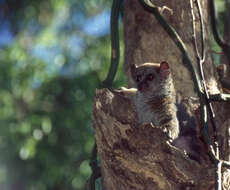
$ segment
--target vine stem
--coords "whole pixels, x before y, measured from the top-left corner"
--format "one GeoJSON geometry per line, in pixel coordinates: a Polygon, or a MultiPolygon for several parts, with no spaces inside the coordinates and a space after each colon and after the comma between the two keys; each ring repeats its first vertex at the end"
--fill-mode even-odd
{"type": "Polygon", "coordinates": [[[111,50],[111,61],[109,71],[106,78],[102,83],[103,88],[104,87],[111,88],[112,86],[113,81],[117,72],[118,67],[119,63],[120,55],[120,49],[119,30],[119,26],[118,28],[119,22],[119,15],[121,7],[122,0],[113,0],[111,11],[110,22],[110,26],[111,50]]]}

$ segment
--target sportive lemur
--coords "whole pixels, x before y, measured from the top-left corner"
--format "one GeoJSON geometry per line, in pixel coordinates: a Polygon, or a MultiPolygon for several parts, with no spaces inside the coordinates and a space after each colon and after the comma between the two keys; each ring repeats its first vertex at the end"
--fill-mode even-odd
{"type": "Polygon", "coordinates": [[[136,83],[137,90],[135,100],[136,108],[138,119],[139,124],[151,123],[155,126],[159,126],[163,128],[167,132],[169,136],[173,139],[177,138],[179,133],[179,125],[176,114],[177,111],[175,103],[176,101],[175,96],[175,92],[169,65],[167,62],[164,61],[160,63],[145,63],[139,66],[133,64],[131,67],[131,74],[133,79],[136,83]]]}

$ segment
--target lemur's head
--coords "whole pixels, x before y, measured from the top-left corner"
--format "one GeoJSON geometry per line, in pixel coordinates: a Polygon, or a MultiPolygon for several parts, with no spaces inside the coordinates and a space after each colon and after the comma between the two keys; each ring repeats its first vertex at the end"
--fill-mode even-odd
{"type": "Polygon", "coordinates": [[[136,83],[136,86],[140,92],[145,93],[145,92],[149,92],[149,90],[150,88],[152,92],[154,92],[160,89],[166,83],[168,78],[169,78],[170,73],[169,64],[165,61],[164,61],[160,63],[145,63],[139,66],[134,65],[136,64],[131,65],[131,74],[133,79],[136,83]]]}

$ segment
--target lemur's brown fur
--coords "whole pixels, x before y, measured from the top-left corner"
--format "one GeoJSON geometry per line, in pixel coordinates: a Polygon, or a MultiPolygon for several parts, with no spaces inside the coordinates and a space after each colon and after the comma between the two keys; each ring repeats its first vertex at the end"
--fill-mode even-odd
{"type": "Polygon", "coordinates": [[[151,122],[154,126],[158,126],[163,128],[167,132],[169,136],[173,139],[177,138],[179,133],[179,126],[176,114],[177,111],[175,103],[176,102],[175,97],[175,92],[173,84],[169,66],[167,62],[162,62],[160,63],[146,63],[139,66],[133,65],[131,67],[131,72],[133,80],[136,82],[137,90],[135,101],[139,124],[147,123],[151,122]]]}

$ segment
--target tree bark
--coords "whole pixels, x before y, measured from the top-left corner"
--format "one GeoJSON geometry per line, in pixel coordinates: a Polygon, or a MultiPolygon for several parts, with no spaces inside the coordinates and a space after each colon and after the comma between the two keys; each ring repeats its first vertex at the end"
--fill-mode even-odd
{"type": "MultiPolygon", "coordinates": [[[[198,189],[203,190],[210,189],[214,189],[215,179],[215,166],[210,160],[207,154],[207,148],[202,141],[199,98],[194,90],[194,84],[190,72],[183,63],[182,54],[172,40],[160,25],[151,13],[147,12],[141,5],[138,0],[125,0],[124,27],[125,55],[125,70],[129,87],[134,87],[134,83],[131,78],[130,69],[130,65],[134,63],[138,65],[148,62],[159,62],[166,60],[170,65],[177,97],[177,102],[178,111],[177,115],[180,125],[180,142],[178,146],[171,144],[168,137],[161,129],[148,124],[142,126],[138,126],[135,108],[132,95],[122,93],[122,91],[116,93],[107,89],[96,90],[93,118],[95,131],[95,136],[100,159],[103,184],[103,189],[115,190],[170,189],[174,190],[183,189],[198,189]],[[188,145],[190,151],[186,153],[184,150],[188,145]]],[[[164,2],[157,0],[153,2],[160,7],[166,6],[172,10],[173,14],[168,10],[164,10],[162,14],[167,21],[175,28],[186,45],[195,68],[197,68],[196,56],[193,41],[193,24],[190,1],[178,0],[164,2]]],[[[218,84],[217,73],[210,55],[209,34],[208,27],[205,28],[206,38],[207,57],[204,66],[206,80],[208,88],[210,94],[215,94],[221,91],[218,84]]],[[[228,123],[227,119],[229,111],[224,108],[224,103],[215,103],[214,107],[216,114],[216,121],[219,131],[218,135],[224,139],[228,139],[228,123]]],[[[201,1],[203,17],[205,26],[208,26],[207,1],[201,1]]],[[[228,150],[229,146],[227,140],[220,143],[223,151],[221,155],[226,159],[229,157],[228,150]]],[[[199,26],[199,19],[197,10],[195,9],[196,24],[199,26]]],[[[199,27],[197,27],[197,36],[200,35],[199,27]]],[[[225,178],[228,179],[227,173],[225,178]]],[[[201,47],[199,43],[199,51],[201,47]]]]}

